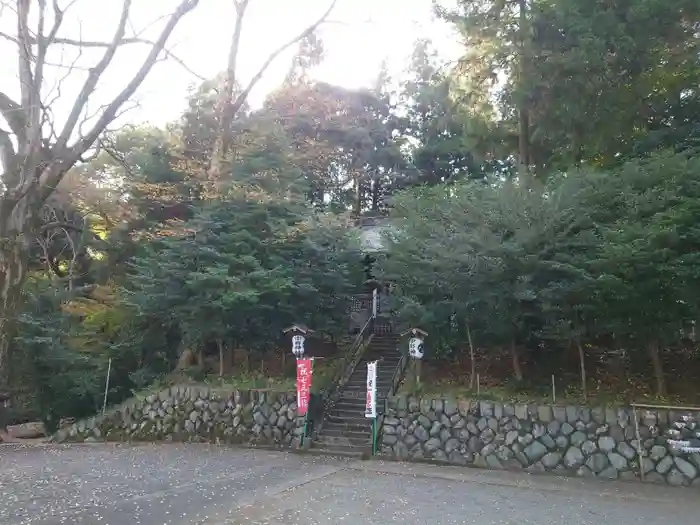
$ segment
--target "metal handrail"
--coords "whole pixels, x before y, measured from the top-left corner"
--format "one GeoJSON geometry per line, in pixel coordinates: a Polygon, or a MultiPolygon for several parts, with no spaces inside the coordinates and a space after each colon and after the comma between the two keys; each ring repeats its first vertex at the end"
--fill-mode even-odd
{"type": "Polygon", "coordinates": [[[324,407],[323,414],[316,431],[320,431],[325,420],[325,416],[336,403],[340,393],[355,370],[361,359],[363,349],[366,348],[366,343],[373,334],[374,317],[371,315],[356,337],[348,352],[349,359],[340,374],[338,379],[334,378],[329,388],[324,394],[324,407]]]}
{"type": "Polygon", "coordinates": [[[367,331],[374,322],[374,317],[371,315],[365,324],[356,337],[354,341],[350,351],[356,350],[361,344],[364,339],[365,331],[367,331]]]}

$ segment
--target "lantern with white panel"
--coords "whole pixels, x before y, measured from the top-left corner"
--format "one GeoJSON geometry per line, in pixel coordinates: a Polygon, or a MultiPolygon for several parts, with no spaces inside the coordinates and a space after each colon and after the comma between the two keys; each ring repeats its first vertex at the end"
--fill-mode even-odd
{"type": "Polygon", "coordinates": [[[402,338],[408,336],[408,354],[412,362],[411,369],[416,385],[420,385],[421,361],[423,359],[425,351],[425,346],[424,341],[428,334],[423,330],[416,328],[411,328],[402,334],[402,338]]]}
{"type": "Polygon", "coordinates": [[[291,340],[292,352],[297,359],[303,358],[305,351],[304,345],[307,337],[314,332],[305,326],[300,324],[295,324],[284,330],[284,333],[291,335],[291,340]]]}
{"type": "Polygon", "coordinates": [[[424,342],[427,332],[417,328],[413,328],[401,334],[403,336],[410,335],[408,342],[408,353],[410,357],[417,360],[421,360],[423,358],[425,350],[424,342]]]}
{"type": "Polygon", "coordinates": [[[424,348],[423,339],[416,337],[411,337],[408,344],[409,348],[409,357],[416,359],[422,359],[424,352],[424,348]]]}
{"type": "Polygon", "coordinates": [[[305,337],[302,335],[294,335],[292,338],[292,351],[296,358],[301,358],[304,353],[304,345],[305,337]]]}

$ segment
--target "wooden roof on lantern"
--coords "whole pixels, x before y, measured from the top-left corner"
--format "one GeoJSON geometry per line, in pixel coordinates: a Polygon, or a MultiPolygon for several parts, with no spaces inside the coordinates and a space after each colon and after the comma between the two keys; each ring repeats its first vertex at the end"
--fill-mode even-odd
{"type": "Polygon", "coordinates": [[[427,337],[428,333],[425,331],[421,329],[417,328],[410,328],[402,333],[401,336],[402,337],[409,335],[427,337]]]}
{"type": "Polygon", "coordinates": [[[309,328],[305,325],[300,323],[296,323],[283,330],[283,334],[287,334],[291,332],[299,332],[305,335],[310,335],[315,332],[309,328]]]}

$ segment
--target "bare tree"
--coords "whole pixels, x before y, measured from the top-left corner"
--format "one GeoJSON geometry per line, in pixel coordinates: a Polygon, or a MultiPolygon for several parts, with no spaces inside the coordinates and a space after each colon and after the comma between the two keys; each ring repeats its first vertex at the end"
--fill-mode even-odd
{"type": "Polygon", "coordinates": [[[243,23],[251,0],[233,0],[236,13],[236,19],[229,52],[223,87],[220,93],[216,111],[218,122],[217,135],[210,161],[209,176],[210,180],[216,181],[222,173],[231,144],[230,128],[233,121],[240,110],[245,104],[250,93],[263,76],[269,67],[279,55],[317,30],[319,26],[325,22],[337,4],[337,0],[332,0],[325,12],[314,22],[294,37],[282,44],[271,53],[234,100],[234,90],[238,81],[237,74],[237,67],[243,23]]]}
{"type": "MultiPolygon", "coordinates": [[[[13,333],[12,320],[26,278],[30,247],[39,234],[44,234],[51,228],[65,230],[68,226],[59,222],[42,224],[44,205],[65,175],[93,146],[106,127],[118,117],[120,112],[159,60],[170,55],[165,46],[179,22],[198,5],[199,0],[181,0],[174,11],[162,19],[163,25],[157,38],[151,42],[129,34],[132,0],[122,0],[116,31],[107,42],[89,42],[60,35],[65,14],[78,0],[2,0],[3,18],[8,11],[16,17],[16,32],[9,34],[0,33],[0,37],[10,41],[16,49],[19,81],[17,101],[0,89],[0,158],[3,176],[0,194],[0,385],[6,379],[8,354],[13,333]],[[81,54],[83,49],[91,48],[100,52],[100,57],[87,71],[86,79],[69,106],[68,115],[58,129],[50,107],[56,101],[41,93],[47,81],[46,69],[53,65],[47,58],[50,48],[57,45],[72,46],[81,54]],[[98,105],[92,101],[101,77],[111,64],[119,47],[135,43],[149,45],[149,50],[136,72],[113,99],[101,105],[96,113],[90,109],[98,105]]],[[[67,76],[83,72],[74,64],[59,64],[67,76]]],[[[62,104],[67,97],[59,89],[62,104]]]]}

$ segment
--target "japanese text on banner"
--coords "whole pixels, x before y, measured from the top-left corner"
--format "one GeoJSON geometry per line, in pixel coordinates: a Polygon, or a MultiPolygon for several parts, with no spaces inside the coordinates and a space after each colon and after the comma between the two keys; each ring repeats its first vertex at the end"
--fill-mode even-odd
{"type": "Polygon", "coordinates": [[[297,362],[297,398],[298,416],[304,416],[308,411],[311,385],[312,381],[312,359],[299,359],[297,362]]]}
{"type": "Polygon", "coordinates": [[[365,417],[370,418],[376,418],[376,385],[377,365],[377,361],[375,361],[367,364],[367,393],[366,402],[365,417]]]}

